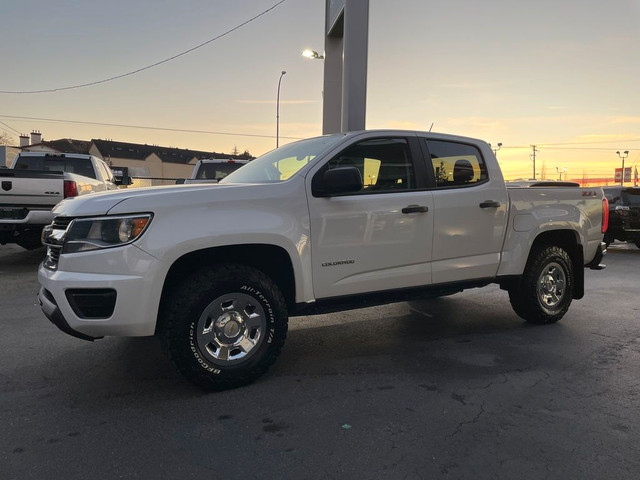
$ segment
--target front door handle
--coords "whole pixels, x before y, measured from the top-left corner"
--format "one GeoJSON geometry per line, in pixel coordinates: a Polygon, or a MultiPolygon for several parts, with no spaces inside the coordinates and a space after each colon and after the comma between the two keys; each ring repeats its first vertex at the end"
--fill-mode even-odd
{"type": "Polygon", "coordinates": [[[428,212],[428,208],[427,206],[415,205],[410,205],[408,206],[403,208],[402,211],[403,214],[416,213],[424,212],[428,212]]]}
{"type": "Polygon", "coordinates": [[[488,201],[483,201],[483,202],[479,204],[480,208],[497,208],[501,205],[499,201],[487,200],[488,201]]]}

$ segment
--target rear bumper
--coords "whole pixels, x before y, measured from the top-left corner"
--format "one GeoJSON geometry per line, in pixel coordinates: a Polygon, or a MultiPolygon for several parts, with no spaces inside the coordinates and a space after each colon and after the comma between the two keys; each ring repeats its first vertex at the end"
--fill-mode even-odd
{"type": "Polygon", "coordinates": [[[21,218],[0,218],[0,223],[5,225],[42,226],[50,224],[53,221],[54,215],[51,210],[51,208],[44,210],[28,210],[26,214],[21,218]]]}

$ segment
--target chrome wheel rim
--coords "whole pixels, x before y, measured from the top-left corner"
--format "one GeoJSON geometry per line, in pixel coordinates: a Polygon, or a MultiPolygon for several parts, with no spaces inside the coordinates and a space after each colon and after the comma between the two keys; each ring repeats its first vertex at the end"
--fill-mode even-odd
{"type": "Polygon", "coordinates": [[[539,278],[537,290],[539,302],[545,307],[550,308],[558,307],[565,295],[566,282],[566,278],[564,270],[560,264],[554,262],[546,265],[539,278]]]}
{"type": "Polygon", "coordinates": [[[215,363],[228,365],[242,362],[248,359],[256,350],[263,338],[266,327],[266,318],[264,310],[258,301],[254,297],[241,293],[230,293],[217,298],[205,308],[196,325],[196,342],[199,349],[209,360],[215,363]]]}

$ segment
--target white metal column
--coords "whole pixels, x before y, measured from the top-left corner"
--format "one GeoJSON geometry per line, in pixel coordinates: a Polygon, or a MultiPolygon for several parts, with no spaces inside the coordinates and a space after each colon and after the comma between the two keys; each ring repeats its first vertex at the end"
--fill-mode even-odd
{"type": "Polygon", "coordinates": [[[369,0],[326,0],[325,60],[324,71],[323,124],[323,134],[365,129],[366,111],[368,35],[369,0]]]}

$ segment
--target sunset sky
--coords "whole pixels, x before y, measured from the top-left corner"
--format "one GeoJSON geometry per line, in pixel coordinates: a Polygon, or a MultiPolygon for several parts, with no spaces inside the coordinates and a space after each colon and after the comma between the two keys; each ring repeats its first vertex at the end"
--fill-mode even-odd
{"type": "MultiPolygon", "coordinates": [[[[497,156],[508,178],[532,176],[531,145],[537,145],[537,176],[544,166],[547,178],[556,178],[566,167],[568,177],[613,176],[613,168],[622,166],[615,150],[630,150],[625,166],[640,167],[640,0],[539,0],[531,3],[518,0],[370,0],[367,128],[404,128],[435,131],[478,137],[503,146],[497,156]]],[[[299,54],[307,47],[323,52],[325,0],[286,0],[252,22],[188,54],[130,76],[89,87],[36,94],[0,93],[0,129],[18,142],[17,134],[39,129],[46,140],[100,138],[228,153],[235,147],[259,155],[275,147],[276,97],[279,72],[286,70],[281,86],[280,143],[321,134],[323,61],[305,59],[299,54]]],[[[114,0],[107,2],[60,0],[3,0],[1,10],[0,45],[2,56],[0,91],[19,92],[54,89],[98,81],[131,72],[166,59],[221,35],[276,5],[280,0],[114,0]]]]}

